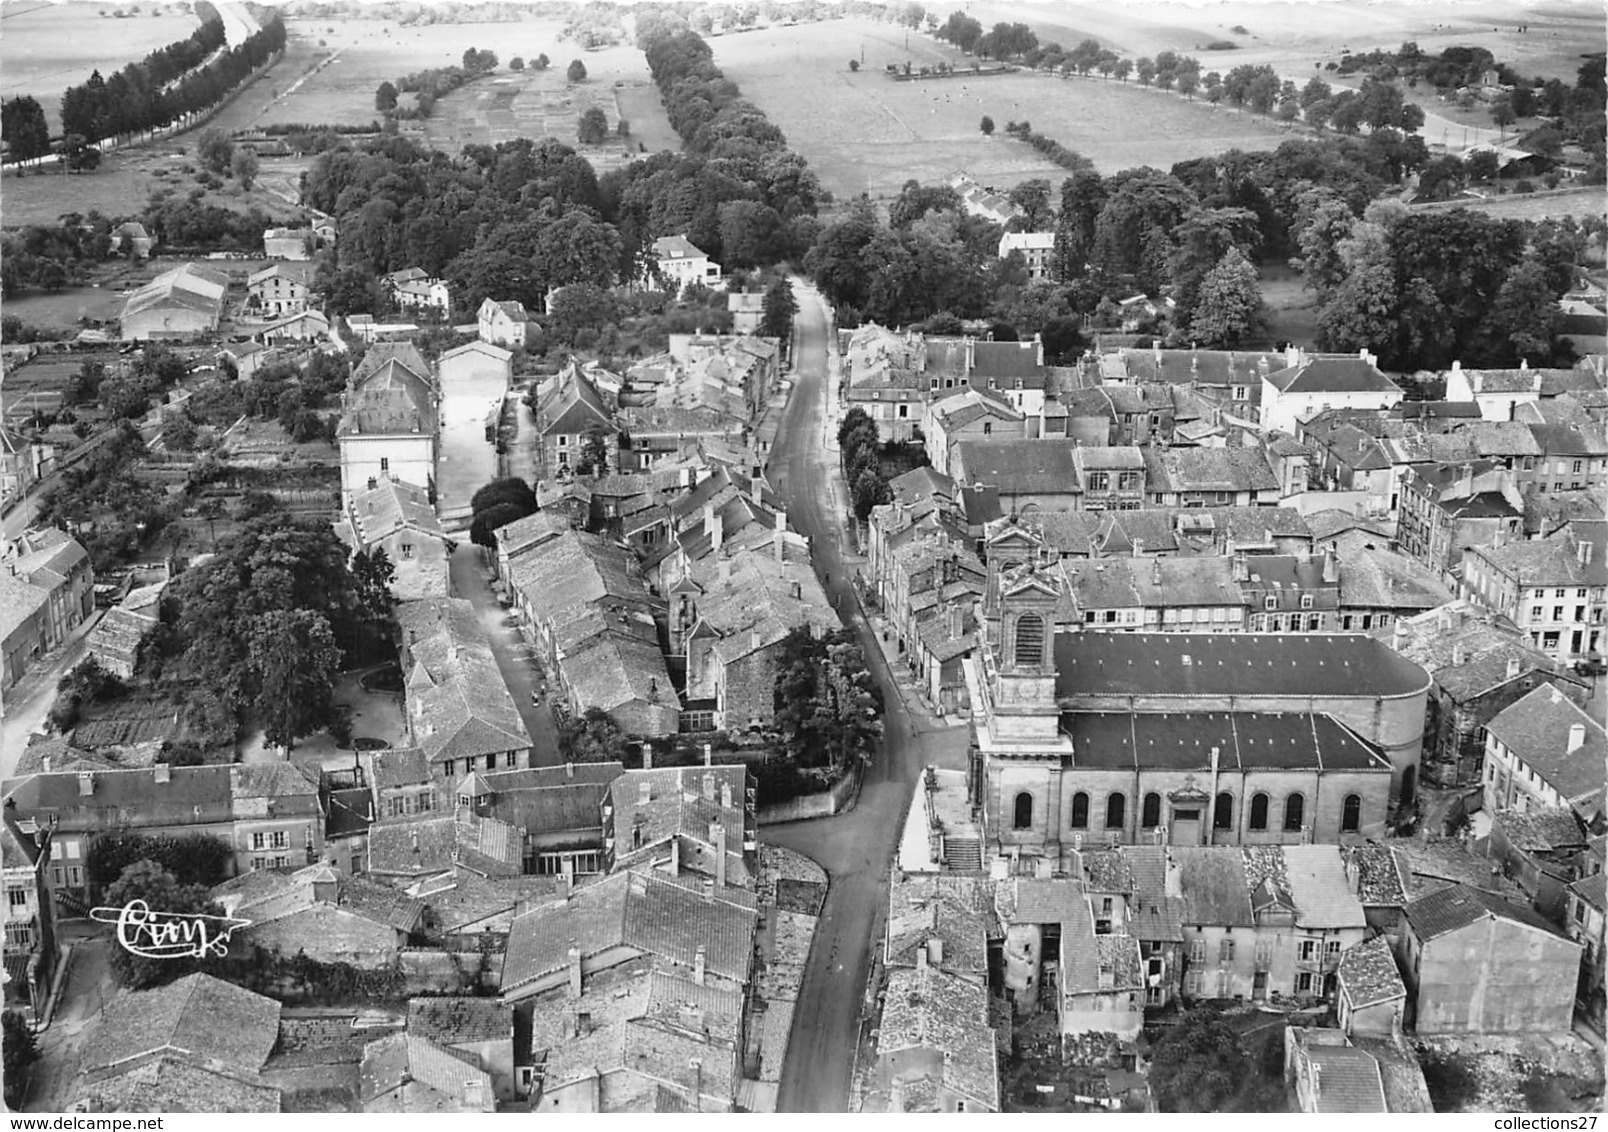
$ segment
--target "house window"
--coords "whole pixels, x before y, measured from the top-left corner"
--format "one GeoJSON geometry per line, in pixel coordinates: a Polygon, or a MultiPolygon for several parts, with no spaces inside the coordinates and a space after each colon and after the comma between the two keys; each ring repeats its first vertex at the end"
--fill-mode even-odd
{"type": "Polygon", "coordinates": [[[1219,963],[1233,962],[1235,955],[1235,941],[1231,938],[1226,938],[1220,941],[1219,948],[1219,963]]]}
{"type": "Polygon", "coordinates": [[[1325,948],[1326,958],[1333,959],[1339,955],[1342,945],[1340,940],[1331,940],[1326,943],[1325,948]]]}
{"type": "Polygon", "coordinates": [[[1189,958],[1191,963],[1198,964],[1205,962],[1205,944],[1204,940],[1197,939],[1190,942],[1189,958]]]}
{"type": "Polygon", "coordinates": [[[381,457],[379,462],[380,464],[380,470],[383,472],[388,472],[389,466],[389,462],[388,457],[381,457]]]}
{"type": "Polygon", "coordinates": [[[266,848],[266,836],[263,832],[252,833],[252,841],[251,848],[254,850],[261,850],[266,848]]]}
{"type": "Polygon", "coordinates": [[[1585,907],[1584,902],[1577,899],[1573,905],[1573,917],[1576,922],[1580,923],[1584,923],[1585,919],[1585,907]]]}
{"type": "Polygon", "coordinates": [[[1233,826],[1233,813],[1234,799],[1231,793],[1225,791],[1218,794],[1215,800],[1213,815],[1213,828],[1220,830],[1231,830],[1233,826]]]}
{"type": "Polygon", "coordinates": [[[1253,795],[1250,810],[1249,826],[1251,830],[1258,831],[1266,830],[1268,825],[1269,797],[1266,793],[1259,793],[1253,795]]]}
{"type": "Polygon", "coordinates": [[[8,903],[10,907],[14,909],[26,906],[28,898],[27,890],[20,888],[8,888],[7,893],[8,903]]]}
{"type": "Polygon", "coordinates": [[[984,422],[982,431],[985,436],[988,436],[992,434],[992,422],[984,422]]]}
{"type": "Polygon", "coordinates": [[[284,849],[289,847],[289,837],[287,832],[283,831],[274,831],[271,836],[270,847],[274,849],[284,849]]]}
{"type": "Polygon", "coordinates": [[[1341,827],[1341,832],[1357,832],[1360,826],[1360,818],[1361,800],[1359,795],[1349,794],[1344,797],[1342,806],[1341,827]]]}
{"type": "Polygon", "coordinates": [[[1089,798],[1088,794],[1080,791],[1074,794],[1072,803],[1071,826],[1075,829],[1083,829],[1088,827],[1089,798]]]}
{"type": "Polygon", "coordinates": [[[1300,600],[1302,610],[1310,610],[1313,606],[1313,597],[1309,594],[1302,594],[1300,600]]]}
{"type": "Polygon", "coordinates": [[[1142,806],[1142,827],[1148,829],[1156,828],[1160,823],[1161,799],[1159,793],[1152,792],[1145,795],[1142,806]]]}
{"type": "Polygon", "coordinates": [[[1298,832],[1302,829],[1304,821],[1304,796],[1299,793],[1293,793],[1287,797],[1284,810],[1283,830],[1287,832],[1298,832]]]}
{"type": "Polygon", "coordinates": [[[568,436],[564,434],[559,434],[557,437],[557,443],[558,447],[563,448],[567,447],[568,443],[568,436]]]}
{"type": "Polygon", "coordinates": [[[1108,796],[1105,825],[1107,829],[1121,829],[1125,823],[1125,795],[1121,793],[1114,793],[1108,796]]]}
{"type": "Polygon", "coordinates": [[[1033,796],[1027,792],[1021,792],[1015,797],[1013,828],[1020,830],[1030,829],[1033,823],[1033,796]]]}
{"type": "Polygon", "coordinates": [[[1298,954],[1301,961],[1310,962],[1316,957],[1316,940],[1306,939],[1300,941],[1298,954]]]}
{"type": "Polygon", "coordinates": [[[264,868],[265,860],[261,857],[252,857],[250,863],[250,867],[252,871],[259,871],[264,868]]]}
{"type": "Polygon", "coordinates": [[[1264,598],[1264,609],[1269,610],[1274,610],[1277,606],[1277,600],[1275,596],[1269,595],[1264,598]]]}
{"type": "Polygon", "coordinates": [[[1295,990],[1299,994],[1307,994],[1311,992],[1313,981],[1313,976],[1309,973],[1304,972],[1297,975],[1295,990]]]}

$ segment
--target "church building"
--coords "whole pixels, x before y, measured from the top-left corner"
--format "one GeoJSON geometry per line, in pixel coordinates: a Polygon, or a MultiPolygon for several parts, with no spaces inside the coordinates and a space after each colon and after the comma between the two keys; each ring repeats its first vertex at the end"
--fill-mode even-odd
{"type": "Polygon", "coordinates": [[[976,731],[969,787],[986,827],[985,857],[1048,858],[1061,873],[1085,845],[1157,844],[1239,846],[1345,842],[1383,836],[1395,812],[1413,799],[1430,678],[1380,642],[1362,634],[1110,634],[1054,631],[1064,582],[1046,555],[1021,563],[993,563],[983,605],[984,639],[966,668],[976,731]]]}

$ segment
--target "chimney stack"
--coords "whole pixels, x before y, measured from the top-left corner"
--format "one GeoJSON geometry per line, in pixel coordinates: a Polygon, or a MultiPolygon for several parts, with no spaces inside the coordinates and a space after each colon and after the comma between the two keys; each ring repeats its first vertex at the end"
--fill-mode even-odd
{"type": "Polygon", "coordinates": [[[1395,650],[1399,652],[1403,650],[1407,642],[1408,632],[1405,618],[1397,618],[1393,624],[1392,645],[1395,650]]]}
{"type": "Polygon", "coordinates": [[[916,969],[918,973],[924,973],[927,968],[929,959],[928,948],[923,945],[916,948],[915,960],[916,969]]]}
{"type": "Polygon", "coordinates": [[[706,947],[700,944],[696,949],[694,963],[694,980],[697,985],[706,985],[706,947]]]}
{"type": "Polygon", "coordinates": [[[638,805],[645,805],[652,801],[652,786],[650,780],[643,778],[639,783],[639,792],[638,805]]]}
{"type": "Polygon", "coordinates": [[[943,960],[943,942],[940,937],[934,936],[928,939],[926,945],[926,954],[929,964],[935,968],[941,967],[943,960]]]}
{"type": "Polygon", "coordinates": [[[722,782],[720,788],[721,807],[728,809],[733,806],[732,796],[732,791],[729,782],[722,782]]]}
{"type": "Polygon", "coordinates": [[[706,525],[711,541],[711,553],[719,554],[723,545],[723,520],[721,514],[712,503],[705,506],[706,525]]]}
{"type": "Polygon", "coordinates": [[[77,775],[78,787],[78,793],[80,797],[91,797],[93,794],[93,774],[90,772],[81,772],[77,775]]]}
{"type": "Polygon", "coordinates": [[[1521,666],[1521,660],[1517,657],[1510,657],[1507,662],[1506,671],[1506,678],[1510,681],[1517,678],[1520,674],[1521,666]]]}
{"type": "Polygon", "coordinates": [[[568,975],[570,996],[575,999],[581,998],[583,989],[582,954],[579,948],[572,945],[568,950],[568,975]]]}
{"type": "Polygon", "coordinates": [[[778,510],[775,515],[773,543],[775,561],[779,565],[783,564],[785,559],[785,534],[787,519],[785,512],[778,510]]]}
{"type": "Polygon", "coordinates": [[[715,800],[716,796],[716,779],[711,770],[706,772],[701,781],[702,794],[705,800],[711,802],[715,800]]]}
{"type": "Polygon", "coordinates": [[[1332,585],[1337,584],[1339,580],[1338,562],[1333,549],[1326,549],[1323,554],[1322,579],[1325,584],[1332,585]]]}
{"type": "Polygon", "coordinates": [[[1452,658],[1451,662],[1453,667],[1460,667],[1464,664],[1466,659],[1464,645],[1460,642],[1454,644],[1452,652],[1452,658]]]}
{"type": "Polygon", "coordinates": [[[712,825],[711,834],[716,859],[715,866],[715,884],[718,889],[724,889],[727,884],[727,840],[725,827],[718,823],[712,825]]]}
{"type": "Polygon", "coordinates": [[[678,836],[672,835],[670,843],[669,869],[671,877],[679,877],[680,861],[680,844],[678,836]]]}
{"type": "Polygon", "coordinates": [[[1570,725],[1567,744],[1567,753],[1572,753],[1582,748],[1585,742],[1585,726],[1582,722],[1570,725]]]}
{"type": "Polygon", "coordinates": [[[712,744],[707,742],[703,744],[703,765],[707,767],[712,767],[712,744]]]}
{"type": "Polygon", "coordinates": [[[154,782],[158,784],[166,784],[170,782],[170,764],[164,763],[156,763],[153,767],[154,782]]]}

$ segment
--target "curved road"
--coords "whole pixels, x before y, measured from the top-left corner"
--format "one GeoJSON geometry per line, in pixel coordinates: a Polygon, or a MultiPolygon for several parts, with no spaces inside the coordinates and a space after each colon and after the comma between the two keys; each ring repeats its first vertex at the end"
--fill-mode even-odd
{"type": "Polygon", "coordinates": [[[884,754],[868,771],[855,809],[833,818],[765,827],[765,840],[805,853],[828,871],[830,884],[800,989],[778,1095],[778,1112],[845,1111],[872,953],[886,907],[889,870],[915,780],[924,765],[964,766],[968,731],[911,715],[852,592],[853,561],[844,564],[848,536],[842,523],[834,436],[829,450],[823,432],[827,418],[827,323],[817,295],[795,278],[801,309],[795,325],[795,386],[772,450],[768,472],[795,529],[811,538],[816,572],[831,579],[825,588],[847,624],[855,630],[886,702],[884,754]]]}

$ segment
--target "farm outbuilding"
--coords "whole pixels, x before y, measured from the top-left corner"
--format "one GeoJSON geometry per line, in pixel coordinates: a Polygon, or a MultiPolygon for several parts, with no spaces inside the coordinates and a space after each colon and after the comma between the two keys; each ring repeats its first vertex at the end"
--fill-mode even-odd
{"type": "Polygon", "coordinates": [[[121,316],[121,337],[126,340],[193,337],[217,331],[229,279],[221,274],[190,264],[163,273],[128,297],[121,316]]]}

